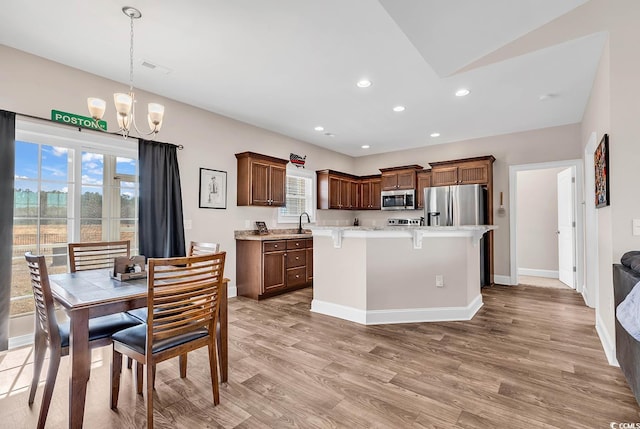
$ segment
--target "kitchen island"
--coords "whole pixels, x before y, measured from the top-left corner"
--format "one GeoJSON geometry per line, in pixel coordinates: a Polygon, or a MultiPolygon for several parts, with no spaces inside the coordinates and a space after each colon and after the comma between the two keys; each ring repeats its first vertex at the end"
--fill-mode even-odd
{"type": "Polygon", "coordinates": [[[471,319],[482,305],[480,274],[480,240],[485,233],[498,227],[491,225],[443,227],[373,227],[311,226],[314,242],[314,285],[312,311],[364,324],[402,323],[471,319]]]}

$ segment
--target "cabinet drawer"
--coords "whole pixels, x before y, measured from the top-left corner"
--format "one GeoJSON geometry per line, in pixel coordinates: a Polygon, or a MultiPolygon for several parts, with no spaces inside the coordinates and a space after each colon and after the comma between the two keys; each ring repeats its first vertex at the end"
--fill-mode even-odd
{"type": "Polygon", "coordinates": [[[267,241],[263,242],[263,252],[267,252],[282,251],[286,250],[286,241],[282,240],[283,241],[267,241]]]}
{"type": "Polygon", "coordinates": [[[313,239],[311,238],[305,240],[306,244],[306,248],[313,248],[313,239]]]}
{"type": "Polygon", "coordinates": [[[305,247],[305,240],[303,239],[298,240],[292,239],[294,240],[287,240],[287,250],[304,249],[305,247]]]}
{"type": "Polygon", "coordinates": [[[290,268],[303,267],[306,265],[306,252],[305,248],[300,250],[296,250],[288,251],[286,255],[286,268],[290,268]]]}
{"type": "Polygon", "coordinates": [[[287,271],[287,286],[290,287],[301,285],[306,283],[306,269],[304,266],[299,268],[289,269],[287,271]]]}

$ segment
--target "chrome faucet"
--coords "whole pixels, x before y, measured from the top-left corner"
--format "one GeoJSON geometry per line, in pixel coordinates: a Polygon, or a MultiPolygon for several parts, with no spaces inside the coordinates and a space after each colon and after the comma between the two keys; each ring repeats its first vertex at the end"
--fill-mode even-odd
{"type": "Polygon", "coordinates": [[[304,212],[300,214],[299,221],[299,225],[297,233],[300,234],[304,233],[303,232],[302,225],[302,219],[303,215],[306,215],[307,219],[307,222],[311,223],[310,222],[310,218],[308,213],[306,212],[304,212]]]}

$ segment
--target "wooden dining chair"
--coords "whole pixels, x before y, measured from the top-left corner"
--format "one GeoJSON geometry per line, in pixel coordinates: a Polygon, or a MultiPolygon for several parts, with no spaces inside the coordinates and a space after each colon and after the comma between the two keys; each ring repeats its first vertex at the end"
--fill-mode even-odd
{"type": "Polygon", "coordinates": [[[212,243],[192,241],[190,243],[188,256],[191,256],[212,253],[218,253],[220,249],[220,243],[212,243]]]}
{"type": "MultiPolygon", "coordinates": [[[[25,256],[29,270],[35,305],[36,319],[34,341],[34,364],[33,375],[28,402],[30,406],[33,404],[47,348],[50,348],[50,361],[38,421],[37,428],[44,428],[61,358],[69,353],[70,322],[58,323],[55,314],[54,302],[50,286],[47,268],[44,256],[37,256],[27,252],[25,256]]],[[[113,314],[89,319],[89,330],[88,335],[90,348],[105,346],[111,344],[111,336],[114,332],[141,324],[138,320],[124,313],[113,314]]],[[[90,367],[90,362],[85,363],[90,367]]]]}
{"type": "MultiPolygon", "coordinates": [[[[215,243],[190,241],[188,256],[194,256],[214,253],[218,253],[220,248],[220,243],[215,243]]],[[[147,322],[147,307],[131,310],[128,313],[145,323],[147,322]]],[[[180,378],[186,378],[187,368],[187,354],[185,353],[179,356],[180,378]]],[[[217,344],[219,360],[222,360],[220,329],[218,324],[217,331],[217,344]]],[[[137,387],[138,393],[142,393],[142,386],[141,381],[142,369],[138,368],[138,383],[137,387]]]]}
{"type": "Polygon", "coordinates": [[[108,268],[113,267],[114,257],[130,257],[130,241],[125,240],[121,241],[90,242],[78,243],[68,243],[69,267],[71,273],[78,271],[108,268]]]}
{"type": "Polygon", "coordinates": [[[153,428],[153,394],[154,368],[157,363],[203,347],[208,347],[209,362],[214,405],[219,404],[219,394],[217,364],[215,345],[219,301],[218,294],[224,279],[223,275],[226,252],[198,256],[171,258],[149,258],[147,308],[152,309],[148,314],[148,323],[118,332],[112,336],[113,344],[113,352],[111,386],[111,408],[117,408],[122,361],[122,355],[130,356],[146,369],[146,394],[147,428],[153,428]]]}

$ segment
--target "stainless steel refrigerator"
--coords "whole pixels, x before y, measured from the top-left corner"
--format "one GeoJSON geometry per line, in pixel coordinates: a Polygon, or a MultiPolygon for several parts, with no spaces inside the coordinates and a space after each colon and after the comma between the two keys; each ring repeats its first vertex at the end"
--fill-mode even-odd
{"type": "MultiPolygon", "coordinates": [[[[424,216],[426,225],[433,226],[452,226],[475,225],[485,225],[487,220],[486,205],[487,189],[481,185],[456,185],[450,186],[428,187],[424,189],[424,216]]],[[[482,238],[480,242],[480,249],[481,285],[489,285],[488,246],[488,241],[482,238]]]]}

